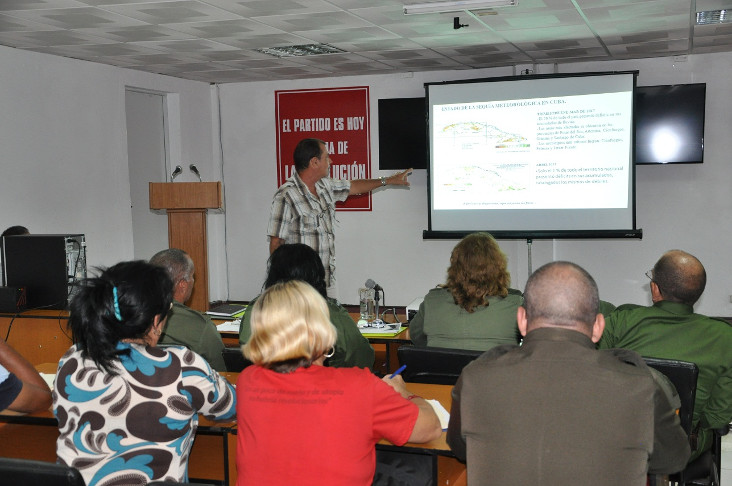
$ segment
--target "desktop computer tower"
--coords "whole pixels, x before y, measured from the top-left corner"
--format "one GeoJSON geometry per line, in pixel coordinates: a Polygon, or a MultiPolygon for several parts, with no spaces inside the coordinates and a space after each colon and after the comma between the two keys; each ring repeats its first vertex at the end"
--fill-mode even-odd
{"type": "Polygon", "coordinates": [[[84,235],[32,235],[6,236],[2,238],[2,248],[3,276],[6,287],[25,289],[26,301],[26,308],[66,309],[75,288],[74,284],[87,277],[86,258],[86,247],[84,235]]]}

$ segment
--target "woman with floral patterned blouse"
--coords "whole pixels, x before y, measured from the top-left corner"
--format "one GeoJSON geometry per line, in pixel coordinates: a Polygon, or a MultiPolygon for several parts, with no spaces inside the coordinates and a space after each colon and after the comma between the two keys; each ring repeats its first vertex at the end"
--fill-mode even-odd
{"type": "Polygon", "coordinates": [[[71,303],[69,324],[74,344],[60,360],[53,391],[54,412],[59,422],[57,453],[59,462],[77,468],[89,486],[118,485],[144,485],[153,480],[181,482],[187,480],[187,464],[200,413],[210,419],[231,421],[235,416],[236,405],[234,389],[200,356],[184,347],[173,346],[162,348],[156,346],[172,302],[172,284],[164,269],[141,261],[120,263],[102,272],[100,276],[85,281],[71,303]]]}

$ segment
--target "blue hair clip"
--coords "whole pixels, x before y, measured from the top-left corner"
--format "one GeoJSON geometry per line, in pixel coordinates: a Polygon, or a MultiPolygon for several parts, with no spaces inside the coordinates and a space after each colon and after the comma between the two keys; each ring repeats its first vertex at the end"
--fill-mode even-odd
{"type": "Polygon", "coordinates": [[[119,306],[118,293],[117,287],[113,285],[114,310],[114,313],[116,318],[118,321],[122,321],[122,317],[119,306]]]}

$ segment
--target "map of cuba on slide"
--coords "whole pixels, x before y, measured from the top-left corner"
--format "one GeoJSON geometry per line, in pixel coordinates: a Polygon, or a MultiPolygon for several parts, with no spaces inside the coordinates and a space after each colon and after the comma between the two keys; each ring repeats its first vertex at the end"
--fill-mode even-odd
{"type": "Polygon", "coordinates": [[[558,209],[587,208],[625,208],[628,202],[628,180],[630,167],[632,92],[611,93],[488,102],[445,104],[433,106],[431,115],[433,203],[436,210],[468,209],[558,209]]]}

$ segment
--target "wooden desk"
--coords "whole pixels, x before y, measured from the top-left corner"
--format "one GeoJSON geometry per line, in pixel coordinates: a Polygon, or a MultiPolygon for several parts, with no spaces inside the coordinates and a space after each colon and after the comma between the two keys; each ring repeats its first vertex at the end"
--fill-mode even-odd
{"type": "Polygon", "coordinates": [[[407,328],[396,335],[388,337],[366,336],[376,351],[379,347],[383,348],[384,356],[384,374],[393,373],[398,367],[398,362],[397,349],[402,345],[411,343],[409,335],[409,329],[407,328]]]}
{"type": "MultiPolygon", "coordinates": [[[[398,367],[398,362],[397,351],[398,347],[404,344],[411,344],[408,327],[397,335],[388,337],[381,337],[365,335],[377,354],[373,370],[380,374],[393,373],[398,367]]],[[[238,332],[223,331],[219,332],[226,347],[239,347],[238,332]]],[[[350,312],[350,315],[355,324],[359,317],[359,313],[350,312]]],[[[228,321],[224,320],[214,319],[214,323],[217,325],[228,321]]]]}
{"type": "MultiPolygon", "coordinates": [[[[212,422],[199,416],[199,425],[189,462],[189,477],[191,481],[200,480],[219,485],[233,485],[236,481],[236,424],[212,422]]],[[[26,415],[20,415],[9,412],[0,412],[0,456],[33,459],[51,462],[56,460],[55,447],[58,434],[58,423],[50,410],[26,415]]],[[[386,441],[382,441],[377,444],[377,449],[404,451],[430,456],[433,473],[437,475],[436,485],[452,485],[457,477],[465,470],[465,465],[459,462],[452,454],[446,442],[446,434],[444,431],[439,438],[426,444],[416,444],[408,443],[401,447],[395,446],[386,441]]],[[[451,405],[451,395],[452,385],[408,384],[407,388],[413,393],[428,399],[437,399],[449,412],[451,405]]],[[[47,363],[37,367],[40,371],[46,373],[55,373],[57,364],[47,363]]],[[[230,383],[235,383],[239,373],[221,373],[230,383]]]]}
{"type": "MultiPolygon", "coordinates": [[[[198,428],[189,459],[188,470],[190,481],[201,480],[211,484],[225,485],[236,484],[235,452],[236,448],[235,422],[214,422],[199,416],[198,428]]],[[[56,462],[56,441],[58,437],[58,423],[51,410],[24,415],[6,411],[0,413],[0,457],[8,457],[32,459],[50,462],[56,462]]],[[[55,374],[57,367],[57,363],[44,363],[36,367],[41,373],[55,374]]],[[[227,379],[235,381],[238,374],[224,374],[227,379]]]]}
{"type": "Polygon", "coordinates": [[[0,314],[0,337],[8,336],[7,342],[33,365],[58,361],[72,344],[71,335],[67,330],[68,312],[61,310],[34,310],[17,314],[0,314]]]}
{"type": "MultiPolygon", "coordinates": [[[[408,443],[401,447],[393,445],[384,439],[377,444],[377,449],[399,451],[405,451],[430,456],[433,474],[436,475],[434,485],[453,485],[457,479],[465,472],[466,466],[455,457],[446,442],[446,434],[444,430],[439,438],[428,443],[420,444],[408,443]]],[[[443,385],[408,383],[407,387],[409,391],[425,398],[438,400],[449,412],[452,404],[451,394],[453,386],[449,385],[443,385]]]]}

